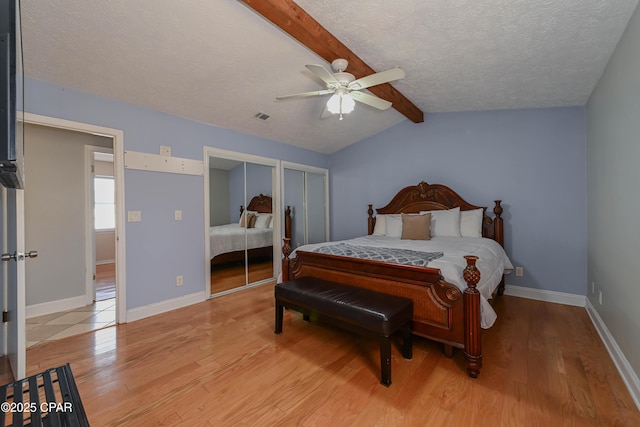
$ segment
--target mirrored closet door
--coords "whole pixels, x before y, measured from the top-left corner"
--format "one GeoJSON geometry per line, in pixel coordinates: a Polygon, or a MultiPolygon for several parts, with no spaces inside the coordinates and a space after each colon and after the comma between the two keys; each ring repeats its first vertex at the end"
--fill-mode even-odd
{"type": "Polygon", "coordinates": [[[243,155],[236,156],[212,149],[208,154],[208,187],[209,209],[208,235],[210,271],[210,295],[220,295],[274,279],[276,273],[274,251],[280,248],[273,248],[278,224],[277,212],[274,208],[278,199],[273,197],[273,190],[276,186],[276,166],[243,160],[243,155]]]}
{"type": "Polygon", "coordinates": [[[305,244],[329,241],[328,170],[286,162],[282,162],[283,170],[283,191],[284,209],[290,208],[291,214],[291,243],[293,249],[305,244]]]}

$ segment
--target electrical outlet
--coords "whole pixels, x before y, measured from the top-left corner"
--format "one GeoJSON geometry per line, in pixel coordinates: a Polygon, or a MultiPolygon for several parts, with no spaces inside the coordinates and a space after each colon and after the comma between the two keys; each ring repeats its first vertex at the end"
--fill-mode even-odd
{"type": "Polygon", "coordinates": [[[517,277],[523,277],[524,275],[524,271],[523,267],[516,267],[515,269],[515,273],[517,277]]]}
{"type": "Polygon", "coordinates": [[[602,300],[603,296],[602,291],[599,291],[599,296],[598,301],[599,299],[599,304],[602,305],[603,303],[603,298],[602,300]]]}
{"type": "Polygon", "coordinates": [[[183,277],[184,276],[180,275],[176,277],[176,286],[182,286],[183,284],[183,277]]]}

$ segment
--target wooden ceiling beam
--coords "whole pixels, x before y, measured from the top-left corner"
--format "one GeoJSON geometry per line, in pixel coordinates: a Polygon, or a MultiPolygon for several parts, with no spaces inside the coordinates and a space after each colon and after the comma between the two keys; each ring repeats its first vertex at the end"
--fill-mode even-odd
{"type": "MultiPolygon", "coordinates": [[[[345,58],[349,63],[348,71],[358,79],[376,72],[292,0],[239,0],[297,40],[321,57],[330,63],[337,58],[345,58]]],[[[378,85],[367,89],[377,96],[391,102],[394,108],[416,124],[424,121],[424,113],[389,83],[378,85]]]]}

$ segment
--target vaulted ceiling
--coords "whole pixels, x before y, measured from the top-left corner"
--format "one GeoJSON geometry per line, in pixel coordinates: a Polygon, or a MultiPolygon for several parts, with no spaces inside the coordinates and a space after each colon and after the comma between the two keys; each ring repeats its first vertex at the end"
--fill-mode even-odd
{"type": "MultiPolygon", "coordinates": [[[[323,89],[322,83],[304,67],[308,64],[320,64],[330,69],[329,62],[242,2],[234,0],[50,0],[22,0],[22,9],[25,74],[35,78],[206,123],[329,154],[408,119],[394,108],[382,112],[361,104],[341,122],[335,117],[320,120],[328,95],[277,102],[276,96],[323,89]],[[265,121],[254,117],[259,111],[271,117],[265,121]]],[[[387,0],[381,3],[364,0],[297,0],[297,4],[375,72],[401,66],[407,77],[391,83],[391,89],[400,93],[429,120],[429,113],[441,112],[585,105],[637,4],[637,0],[387,0]]],[[[290,0],[264,0],[278,7],[292,6],[290,0]]]]}

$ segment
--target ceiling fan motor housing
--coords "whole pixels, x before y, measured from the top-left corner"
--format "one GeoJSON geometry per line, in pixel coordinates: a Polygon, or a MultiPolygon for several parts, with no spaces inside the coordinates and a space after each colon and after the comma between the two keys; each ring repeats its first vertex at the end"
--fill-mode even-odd
{"type": "Polygon", "coordinates": [[[334,75],[334,76],[342,86],[348,86],[351,82],[355,80],[355,76],[353,74],[346,72],[337,72],[332,74],[334,75]]]}

